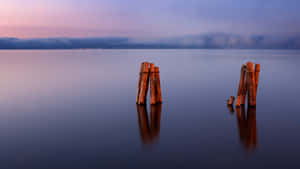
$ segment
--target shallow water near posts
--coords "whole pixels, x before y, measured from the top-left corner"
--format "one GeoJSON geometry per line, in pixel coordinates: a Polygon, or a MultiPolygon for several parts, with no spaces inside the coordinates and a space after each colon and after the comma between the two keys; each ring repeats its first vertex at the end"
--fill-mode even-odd
{"type": "Polygon", "coordinates": [[[300,142],[299,84],[299,75],[300,51],[294,50],[109,50],[29,50],[7,51],[0,51],[0,87],[0,159],[2,168],[39,168],[48,169],[59,168],[63,169],[110,168],[246,168],[299,168],[300,142]],[[226,106],[226,100],[231,96],[236,96],[239,83],[241,65],[249,61],[261,64],[261,69],[258,89],[256,109],[243,108],[237,110],[226,106]],[[135,106],[140,63],[144,61],[153,62],[160,67],[160,75],[163,104],[156,106],[135,106]]]}

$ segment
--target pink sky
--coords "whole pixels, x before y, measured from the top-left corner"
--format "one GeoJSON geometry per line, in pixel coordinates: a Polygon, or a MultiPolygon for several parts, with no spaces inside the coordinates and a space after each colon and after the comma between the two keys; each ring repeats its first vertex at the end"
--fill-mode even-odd
{"type": "Polygon", "coordinates": [[[187,1],[179,0],[153,0],[149,1],[139,0],[84,0],[80,1],[76,0],[1,0],[0,9],[0,37],[14,37],[25,38],[48,37],[90,37],[113,36],[144,37],[178,36],[183,35],[198,34],[210,32],[218,32],[248,34],[283,33],[299,33],[300,28],[299,19],[300,2],[297,0],[273,0],[272,2],[259,0],[241,0],[191,0],[187,1]]]}

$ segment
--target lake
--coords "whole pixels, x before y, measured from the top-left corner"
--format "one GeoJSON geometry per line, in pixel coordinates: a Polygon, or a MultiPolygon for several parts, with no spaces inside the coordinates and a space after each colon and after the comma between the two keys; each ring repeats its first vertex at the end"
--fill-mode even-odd
{"type": "Polygon", "coordinates": [[[170,168],[252,168],[300,168],[300,144],[300,113],[299,109],[300,81],[299,76],[300,50],[102,50],[0,50],[0,74],[1,78],[0,89],[0,168],[35,169],[54,169],[141,168],[161,169],[170,168]],[[261,64],[261,68],[256,109],[247,108],[233,112],[228,109],[225,101],[231,96],[236,96],[239,83],[241,65],[249,61],[261,64]],[[153,62],[160,67],[160,74],[163,104],[159,106],[137,106],[135,102],[140,64],[144,61],[153,62]]]}

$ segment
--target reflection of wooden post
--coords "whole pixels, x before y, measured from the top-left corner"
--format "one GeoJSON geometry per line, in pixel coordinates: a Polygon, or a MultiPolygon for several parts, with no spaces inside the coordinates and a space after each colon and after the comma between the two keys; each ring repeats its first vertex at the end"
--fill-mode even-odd
{"type": "Polygon", "coordinates": [[[233,114],[234,112],[234,107],[231,105],[227,105],[227,107],[230,113],[233,114]]]}
{"type": "Polygon", "coordinates": [[[227,105],[232,105],[235,99],[235,97],[234,96],[230,96],[230,98],[227,103],[227,105]]]}
{"type": "Polygon", "coordinates": [[[241,97],[245,97],[242,95],[245,95],[244,90],[244,82],[246,70],[246,66],[244,65],[242,65],[241,70],[240,80],[239,85],[237,96],[236,105],[237,107],[241,105],[241,99],[245,99],[241,97]]]}
{"type": "Polygon", "coordinates": [[[247,115],[247,119],[249,128],[249,134],[252,145],[256,148],[257,148],[257,142],[258,142],[257,138],[257,134],[256,119],[256,107],[248,107],[247,115]]]}
{"type": "Polygon", "coordinates": [[[254,72],[253,63],[249,62],[247,64],[247,71],[248,69],[247,76],[247,81],[248,97],[248,105],[251,106],[256,106],[256,91],[255,76],[254,72]]]}
{"type": "Polygon", "coordinates": [[[150,133],[150,129],[148,119],[147,110],[146,105],[136,105],[138,117],[139,126],[141,139],[142,139],[143,143],[147,144],[149,141],[151,136],[150,133]]]}
{"type": "Polygon", "coordinates": [[[150,124],[152,138],[153,142],[159,135],[160,131],[160,126],[161,114],[162,106],[161,104],[157,104],[155,105],[151,105],[151,126],[150,124]]]}
{"type": "Polygon", "coordinates": [[[260,65],[261,64],[255,64],[255,80],[256,94],[257,94],[258,85],[259,79],[260,65]]]}
{"type": "Polygon", "coordinates": [[[136,105],[138,117],[138,121],[141,139],[144,144],[153,143],[156,141],[159,135],[160,131],[160,125],[161,115],[162,105],[160,104],[154,104],[156,105],[151,105],[151,121],[149,125],[149,122],[147,110],[147,106],[145,105],[136,105]]]}
{"type": "Polygon", "coordinates": [[[146,102],[147,93],[148,89],[149,81],[149,63],[145,62],[143,63],[142,63],[141,67],[142,67],[141,69],[138,87],[137,102],[137,104],[145,104],[146,102]]]}

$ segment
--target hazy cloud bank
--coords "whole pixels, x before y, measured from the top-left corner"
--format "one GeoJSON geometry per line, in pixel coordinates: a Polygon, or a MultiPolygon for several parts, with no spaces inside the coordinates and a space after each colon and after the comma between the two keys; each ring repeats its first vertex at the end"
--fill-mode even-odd
{"type": "Polygon", "coordinates": [[[115,49],[145,49],[157,49],[172,48],[176,49],[185,48],[214,49],[300,49],[300,36],[295,36],[291,37],[283,36],[254,35],[250,36],[242,36],[233,34],[217,33],[210,33],[212,34],[195,35],[162,39],[147,41],[142,41],[134,39],[118,37],[106,38],[59,38],[37,39],[28,39],[6,38],[0,38],[0,49],[69,49],[92,48],[115,49]]]}

